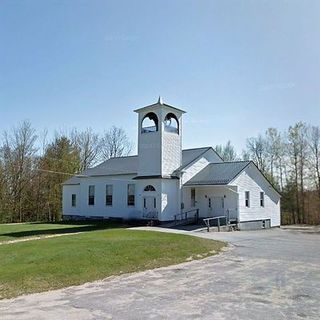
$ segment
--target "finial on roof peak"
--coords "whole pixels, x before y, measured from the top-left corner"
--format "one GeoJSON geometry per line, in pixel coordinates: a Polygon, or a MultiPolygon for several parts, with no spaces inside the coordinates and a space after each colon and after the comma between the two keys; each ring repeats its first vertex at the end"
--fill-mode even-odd
{"type": "Polygon", "coordinates": [[[163,100],[161,96],[159,96],[158,100],[158,104],[162,104],[161,105],[163,104],[163,100]]]}

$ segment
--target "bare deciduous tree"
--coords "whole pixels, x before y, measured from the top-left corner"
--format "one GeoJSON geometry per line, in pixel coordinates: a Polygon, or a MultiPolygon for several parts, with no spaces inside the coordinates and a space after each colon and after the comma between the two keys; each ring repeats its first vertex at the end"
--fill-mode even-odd
{"type": "Polygon", "coordinates": [[[269,171],[272,182],[280,186],[280,190],[282,190],[284,185],[284,178],[285,170],[283,166],[285,155],[285,150],[286,148],[285,143],[281,134],[276,128],[268,128],[265,135],[265,144],[266,156],[267,170],[269,171]]]}
{"type": "Polygon", "coordinates": [[[215,151],[219,154],[224,161],[234,161],[238,159],[238,157],[234,147],[231,143],[230,139],[226,144],[227,145],[218,145],[215,147],[215,151]]]}
{"type": "Polygon", "coordinates": [[[252,161],[254,162],[261,171],[265,173],[266,171],[266,143],[264,138],[260,135],[256,138],[252,137],[252,138],[247,139],[247,152],[252,161]]]}
{"type": "Polygon", "coordinates": [[[29,121],[24,121],[18,127],[13,128],[11,132],[4,132],[4,140],[1,149],[3,168],[7,176],[7,184],[6,186],[8,194],[8,202],[14,214],[19,216],[19,221],[23,221],[23,212],[27,204],[27,200],[26,196],[27,192],[27,186],[33,178],[33,174],[32,170],[34,163],[34,158],[37,150],[35,144],[37,137],[29,121]]]}
{"type": "Polygon", "coordinates": [[[320,128],[315,126],[312,126],[308,128],[308,142],[310,149],[310,154],[309,163],[311,171],[311,176],[314,181],[317,191],[319,199],[320,199],[320,128]]]}
{"type": "Polygon", "coordinates": [[[305,206],[304,199],[305,177],[306,162],[308,149],[307,150],[306,131],[306,127],[304,123],[299,122],[293,126],[290,126],[288,132],[288,155],[291,160],[291,170],[293,178],[295,189],[296,208],[297,212],[297,217],[298,223],[305,223],[305,206]]]}
{"type": "Polygon", "coordinates": [[[112,157],[126,156],[129,155],[132,149],[132,144],[128,137],[123,129],[113,126],[110,130],[105,133],[101,141],[101,156],[102,160],[106,160],[112,157]]]}
{"type": "Polygon", "coordinates": [[[80,154],[80,166],[79,170],[82,171],[91,167],[95,165],[99,160],[100,153],[101,147],[101,141],[98,134],[94,133],[91,128],[88,128],[84,131],[79,131],[75,128],[71,133],[71,140],[78,149],[80,154]]]}

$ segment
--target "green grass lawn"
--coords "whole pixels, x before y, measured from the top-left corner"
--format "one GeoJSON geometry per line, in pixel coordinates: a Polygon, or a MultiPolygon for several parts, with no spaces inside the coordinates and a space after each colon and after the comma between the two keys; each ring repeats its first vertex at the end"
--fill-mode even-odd
{"type": "MultiPolygon", "coordinates": [[[[80,234],[9,244],[0,245],[0,298],[14,297],[23,294],[37,292],[66,287],[100,279],[113,275],[155,268],[183,262],[192,256],[195,260],[219,252],[225,243],[183,235],[155,232],[119,229],[97,230],[80,234]]],[[[49,230],[48,225],[38,224],[37,229],[49,230]]],[[[17,225],[15,227],[24,229],[26,225],[17,225]]],[[[16,228],[14,232],[19,232],[16,228]]]]}
{"type": "Polygon", "coordinates": [[[12,240],[16,240],[24,238],[35,237],[57,234],[72,233],[112,228],[119,225],[119,223],[106,221],[77,221],[72,222],[43,223],[1,224],[0,225],[0,242],[5,241],[12,240]]]}

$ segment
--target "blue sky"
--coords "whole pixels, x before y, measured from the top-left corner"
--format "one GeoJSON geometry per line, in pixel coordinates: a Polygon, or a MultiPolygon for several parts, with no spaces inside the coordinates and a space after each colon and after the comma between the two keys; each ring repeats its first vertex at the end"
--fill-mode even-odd
{"type": "Polygon", "coordinates": [[[25,119],[29,119],[39,132],[46,128],[51,132],[62,129],[93,127],[99,133],[113,125],[123,127],[135,143],[137,135],[137,119],[132,110],[155,102],[160,93],[165,102],[187,110],[184,120],[184,147],[194,147],[221,144],[230,139],[239,151],[244,147],[246,138],[257,135],[272,126],[282,130],[299,120],[319,126],[320,112],[320,1],[270,0],[222,1],[178,1],[101,1],[0,0],[0,130],[8,129],[25,119]]]}

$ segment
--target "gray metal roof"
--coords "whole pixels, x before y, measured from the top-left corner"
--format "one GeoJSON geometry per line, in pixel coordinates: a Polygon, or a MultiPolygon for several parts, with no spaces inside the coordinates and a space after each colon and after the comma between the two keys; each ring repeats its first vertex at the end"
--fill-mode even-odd
{"type": "Polygon", "coordinates": [[[211,148],[209,147],[203,147],[201,148],[187,149],[182,151],[182,166],[180,167],[184,167],[193,161],[205,152],[209,150],[211,148]]]}
{"type": "MultiPolygon", "coordinates": [[[[138,170],[138,156],[127,156],[125,157],[120,157],[112,158],[104,162],[93,168],[88,169],[83,172],[79,175],[80,177],[75,176],[71,178],[63,183],[72,185],[80,183],[81,176],[105,176],[112,175],[133,174],[137,174],[138,170]]],[[[186,166],[193,161],[199,157],[212,147],[201,147],[203,148],[186,149],[182,151],[182,165],[180,169],[186,166]]]]}
{"type": "Polygon", "coordinates": [[[212,163],[207,166],[201,171],[188,181],[187,181],[185,185],[225,185],[232,181],[245,167],[249,165],[251,161],[237,161],[233,162],[212,163]]]}
{"type": "Polygon", "coordinates": [[[82,174],[90,176],[103,175],[110,175],[129,174],[133,174],[137,173],[138,167],[138,156],[127,156],[125,157],[119,157],[111,158],[108,160],[103,162],[97,166],[96,167],[85,170],[82,174]]]}

